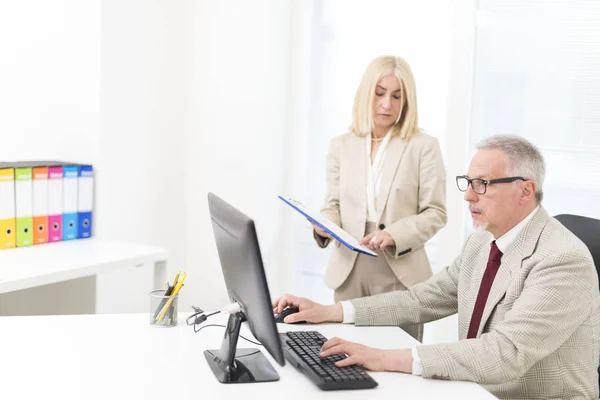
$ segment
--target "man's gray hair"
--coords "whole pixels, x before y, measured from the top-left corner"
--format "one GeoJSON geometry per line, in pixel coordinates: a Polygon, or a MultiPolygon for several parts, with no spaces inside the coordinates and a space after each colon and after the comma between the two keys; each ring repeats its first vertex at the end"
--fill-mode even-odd
{"type": "Polygon", "coordinates": [[[536,183],[536,191],[535,196],[538,203],[541,203],[543,196],[543,184],[545,177],[545,163],[544,158],[540,151],[531,143],[522,137],[515,135],[509,135],[504,134],[492,136],[479,142],[476,146],[477,150],[488,149],[498,149],[502,151],[507,155],[508,161],[507,170],[505,171],[508,176],[520,176],[536,183]]]}

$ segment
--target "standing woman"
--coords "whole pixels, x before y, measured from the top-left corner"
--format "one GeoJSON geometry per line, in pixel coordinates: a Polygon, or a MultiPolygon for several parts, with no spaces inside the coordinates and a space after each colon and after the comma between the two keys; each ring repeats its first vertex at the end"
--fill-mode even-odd
{"type": "MultiPolygon", "coordinates": [[[[372,61],[363,76],[355,97],[350,132],[332,139],[327,159],[327,192],[322,214],[373,250],[379,254],[376,258],[349,250],[336,241],[325,276],[325,284],[334,290],[335,302],[397,290],[404,290],[430,277],[432,272],[424,247],[425,243],[446,224],[445,192],[445,171],[438,140],[419,130],[415,82],[409,65],[400,57],[381,56],[372,61]]],[[[315,239],[320,247],[325,248],[332,239],[317,226],[313,225],[315,239]]],[[[423,325],[413,325],[402,328],[418,340],[422,341],[423,325]]]]}

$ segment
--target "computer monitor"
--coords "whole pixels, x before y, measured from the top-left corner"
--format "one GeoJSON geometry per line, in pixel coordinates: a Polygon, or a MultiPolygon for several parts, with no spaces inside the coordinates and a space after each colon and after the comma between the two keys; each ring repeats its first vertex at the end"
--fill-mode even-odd
{"type": "Polygon", "coordinates": [[[236,349],[241,324],[244,316],[253,334],[281,366],[286,364],[274,318],[271,300],[263,266],[261,254],[253,220],[214,194],[208,193],[209,211],[222,270],[229,297],[232,302],[237,302],[241,307],[241,312],[230,315],[224,338],[220,350],[206,350],[204,354],[214,374],[220,382],[225,383],[274,381],[279,379],[277,372],[259,349],[236,349]]]}

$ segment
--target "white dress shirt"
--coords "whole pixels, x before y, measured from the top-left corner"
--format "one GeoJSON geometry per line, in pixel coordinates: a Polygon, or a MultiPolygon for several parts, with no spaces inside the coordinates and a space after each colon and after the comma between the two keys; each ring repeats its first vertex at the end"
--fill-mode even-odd
{"type": "MultiPolygon", "coordinates": [[[[504,254],[517,237],[539,209],[539,204],[529,215],[518,224],[499,238],[496,240],[496,244],[500,251],[504,254]]],[[[343,313],[343,323],[354,323],[356,319],[355,316],[355,311],[354,307],[350,301],[343,301],[339,303],[342,305],[343,313]]],[[[422,375],[422,367],[421,360],[418,354],[417,347],[411,349],[413,361],[412,366],[412,375],[422,375]]]]}
{"type": "Polygon", "coordinates": [[[367,179],[367,185],[366,189],[367,197],[367,222],[377,222],[377,214],[376,205],[380,187],[384,162],[385,161],[386,149],[391,137],[390,131],[388,132],[381,143],[372,164],[371,161],[372,138],[371,133],[365,137],[366,141],[367,179]]]}

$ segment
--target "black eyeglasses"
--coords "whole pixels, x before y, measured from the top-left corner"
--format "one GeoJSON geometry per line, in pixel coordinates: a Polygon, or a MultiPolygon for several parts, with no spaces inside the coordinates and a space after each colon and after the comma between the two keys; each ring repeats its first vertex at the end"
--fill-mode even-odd
{"type": "Polygon", "coordinates": [[[486,180],[478,178],[471,179],[464,175],[462,176],[456,176],[456,181],[458,189],[462,192],[466,192],[470,184],[475,193],[482,195],[486,193],[487,185],[491,184],[502,183],[508,183],[513,182],[517,180],[521,180],[526,181],[527,179],[520,177],[509,177],[490,180],[486,180]]]}

